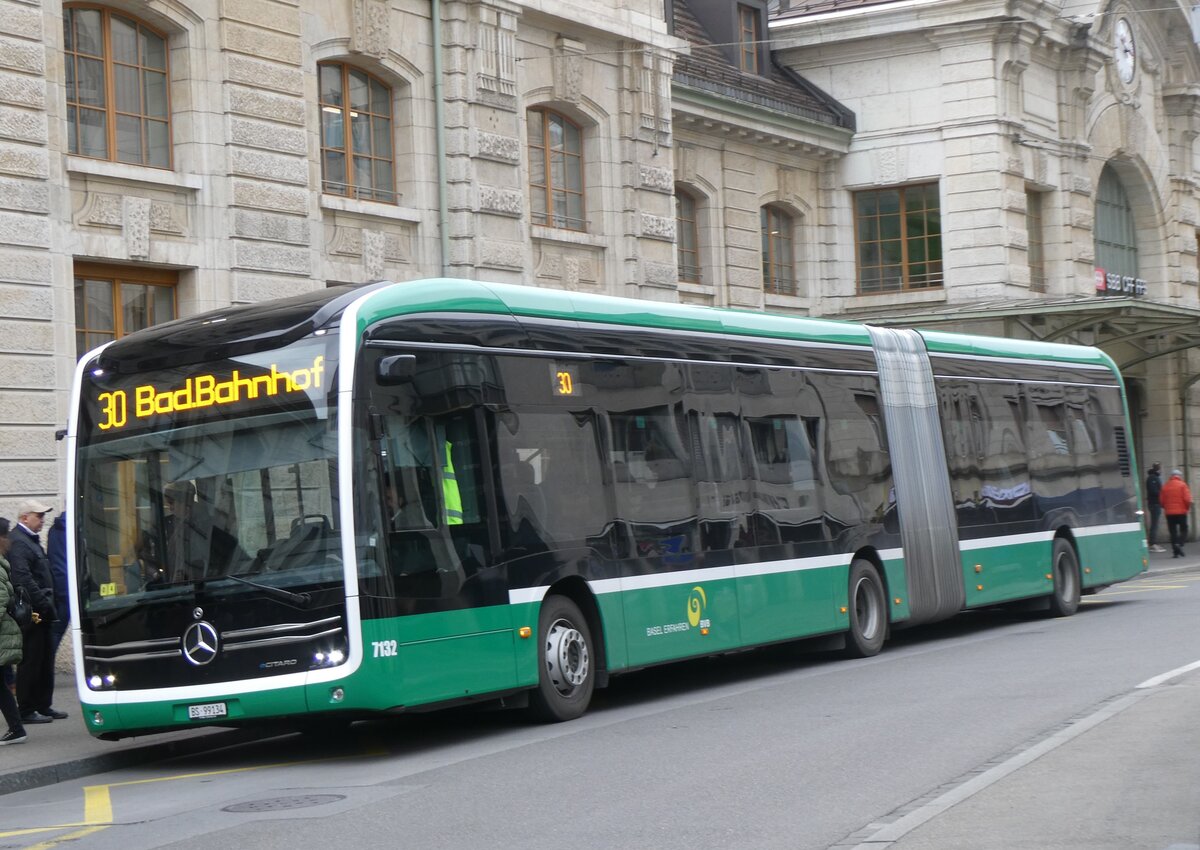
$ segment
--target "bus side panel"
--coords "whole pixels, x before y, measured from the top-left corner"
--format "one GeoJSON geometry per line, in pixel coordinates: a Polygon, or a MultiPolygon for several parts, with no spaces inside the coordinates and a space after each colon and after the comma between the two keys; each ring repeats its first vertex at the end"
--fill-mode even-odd
{"type": "Polygon", "coordinates": [[[1000,537],[983,540],[964,541],[973,545],[962,547],[962,567],[966,589],[966,608],[972,608],[1047,594],[1053,590],[1052,580],[1046,578],[1050,571],[1052,545],[1048,533],[1007,538],[1000,537]]]}
{"type": "Polygon", "coordinates": [[[730,578],[707,580],[696,578],[694,572],[689,580],[669,585],[626,590],[622,593],[630,665],[637,666],[678,658],[706,654],[736,647],[744,643],[740,633],[736,582],[730,578]]]}
{"type": "MultiPolygon", "coordinates": [[[[595,598],[599,609],[603,631],[603,636],[592,635],[594,642],[603,639],[605,644],[606,668],[611,671],[623,669],[629,666],[624,607],[621,592],[596,593],[595,598]]],[[[534,681],[536,682],[538,672],[534,669],[534,681]]]]}
{"type": "Polygon", "coordinates": [[[742,640],[747,644],[758,644],[828,632],[845,627],[845,618],[839,618],[834,602],[834,581],[839,574],[845,584],[845,568],[821,567],[764,574],[740,576],[737,581],[742,640]]]}
{"type": "Polygon", "coordinates": [[[1134,578],[1147,568],[1147,559],[1144,541],[1144,534],[1139,523],[1131,530],[1115,530],[1111,533],[1091,534],[1077,533],[1076,541],[1079,554],[1083,588],[1109,584],[1134,578]]]}
{"type": "Polygon", "coordinates": [[[1039,539],[1030,539],[1036,535],[1024,535],[1013,538],[993,538],[988,541],[970,541],[976,546],[962,550],[962,566],[967,594],[966,608],[972,608],[1049,594],[1053,589],[1053,581],[1049,578],[1052,544],[1048,536],[1039,534],[1039,539]]]}
{"type": "MultiPolygon", "coordinates": [[[[884,557],[882,559],[889,598],[889,618],[892,623],[908,620],[911,616],[907,578],[904,557],[884,557]]],[[[840,582],[837,586],[843,588],[843,593],[848,593],[848,570],[841,572],[840,582]]],[[[848,628],[848,620],[840,628],[848,628]]]]}
{"type": "Polygon", "coordinates": [[[366,697],[364,703],[347,692],[347,703],[379,708],[401,705],[409,706],[476,695],[518,686],[512,618],[508,605],[503,605],[367,621],[363,625],[364,659],[357,678],[365,677],[366,697]]]}

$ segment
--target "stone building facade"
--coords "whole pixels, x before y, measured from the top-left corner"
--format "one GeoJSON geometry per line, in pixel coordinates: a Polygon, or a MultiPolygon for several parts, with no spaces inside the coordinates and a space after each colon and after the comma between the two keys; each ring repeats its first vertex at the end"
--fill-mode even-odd
{"type": "Polygon", "coordinates": [[[514,2],[507,0],[114,0],[110,3],[0,0],[0,505],[0,514],[12,516],[17,501],[33,494],[61,504],[64,458],[54,435],[68,417],[68,395],[77,352],[138,326],[230,304],[262,300],[333,284],[447,275],[516,281],[674,301],[676,294],[670,104],[671,57],[681,43],[667,32],[661,0],[514,2]],[[530,109],[554,132],[568,127],[578,146],[564,155],[582,163],[581,184],[553,194],[543,174],[543,209],[531,209],[530,109]],[[567,195],[583,212],[568,221],[556,207],[567,195]]]}
{"type": "Polygon", "coordinates": [[[1200,60],[1186,4],[1126,0],[1109,3],[943,0],[294,0],[0,0],[0,515],[31,494],[59,502],[64,466],[54,434],[67,420],[68,391],[78,351],[144,324],[339,283],[458,276],[712,305],[860,319],[1101,345],[1119,362],[1132,389],[1139,457],[1195,468],[1200,461],[1190,393],[1200,365],[1191,351],[1200,343],[1200,203],[1195,140],[1200,131],[1200,60]],[[905,238],[885,239],[895,202],[903,203],[905,238]]]}
{"type": "Polygon", "coordinates": [[[771,20],[771,41],[779,59],[852,110],[858,125],[848,153],[837,162],[833,231],[842,237],[830,246],[825,275],[810,306],[814,314],[1100,346],[1120,365],[1130,393],[1138,459],[1189,468],[1193,478],[1200,458],[1193,383],[1200,377],[1200,296],[1197,135],[1200,131],[1200,54],[1191,4],[1114,0],[1110,2],[997,2],[857,0],[790,0],[771,20]],[[867,193],[922,185],[935,187],[940,204],[942,280],[935,286],[864,290],[860,197],[867,193]]]}

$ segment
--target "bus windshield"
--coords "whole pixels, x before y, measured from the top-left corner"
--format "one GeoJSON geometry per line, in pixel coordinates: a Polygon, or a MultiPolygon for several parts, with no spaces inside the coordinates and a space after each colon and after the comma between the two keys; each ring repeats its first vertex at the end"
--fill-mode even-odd
{"type": "Polygon", "coordinates": [[[202,589],[217,594],[245,594],[253,587],[287,588],[343,581],[337,525],[337,462],[332,400],[321,343],[306,350],[258,354],[219,364],[114,377],[94,373],[86,378],[77,471],[77,505],[80,512],[77,565],[83,614],[105,613],[155,599],[177,599],[202,589]],[[308,363],[305,369],[284,370],[284,364],[308,363]]]}

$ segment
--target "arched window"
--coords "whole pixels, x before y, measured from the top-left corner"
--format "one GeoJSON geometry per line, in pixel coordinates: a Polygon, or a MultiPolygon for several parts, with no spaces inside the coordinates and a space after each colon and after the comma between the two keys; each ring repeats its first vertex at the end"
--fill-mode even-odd
{"type": "Polygon", "coordinates": [[[792,216],[783,210],[773,205],[768,205],[761,208],[760,214],[762,235],[762,261],[764,290],[770,294],[795,295],[796,289],[793,237],[794,222],[792,216]]]}
{"type": "Polygon", "coordinates": [[[64,51],[69,153],[91,157],[163,168],[171,167],[171,145],[167,37],[132,17],[103,8],[68,5],[64,10],[64,51]]]}
{"type": "Polygon", "coordinates": [[[537,224],[584,232],[588,228],[584,212],[584,182],[583,133],[579,126],[561,114],[545,108],[534,108],[527,111],[532,221],[537,224]]]}
{"type": "Polygon", "coordinates": [[[1102,170],[1097,188],[1095,221],[1094,246],[1096,266],[1109,272],[1136,278],[1138,274],[1137,238],[1132,207],[1118,176],[1111,166],[1106,165],[1102,170]]]}
{"type": "Polygon", "coordinates": [[[341,63],[325,63],[318,65],[323,187],[325,193],[396,204],[392,120],[392,90],[380,80],[360,69],[341,63]]]}
{"type": "Polygon", "coordinates": [[[697,223],[697,201],[694,195],[680,187],[676,187],[675,198],[678,276],[680,281],[691,283],[702,283],[702,273],[699,255],[699,243],[697,223]]]}

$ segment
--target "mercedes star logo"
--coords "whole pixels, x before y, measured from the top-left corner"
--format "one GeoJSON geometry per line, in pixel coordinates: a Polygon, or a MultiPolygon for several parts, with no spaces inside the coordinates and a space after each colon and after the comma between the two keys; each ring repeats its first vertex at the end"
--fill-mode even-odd
{"type": "Polygon", "coordinates": [[[217,655],[219,642],[218,633],[212,625],[204,620],[191,624],[182,636],[182,651],[185,659],[194,666],[202,666],[211,662],[217,655]]]}

